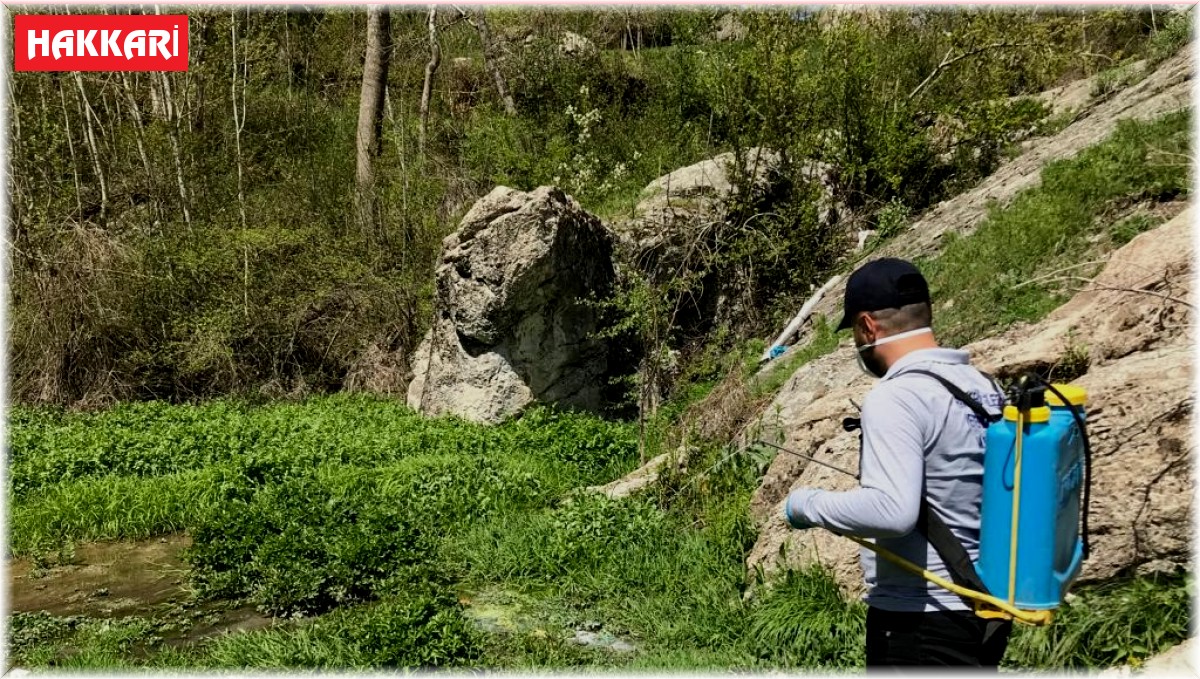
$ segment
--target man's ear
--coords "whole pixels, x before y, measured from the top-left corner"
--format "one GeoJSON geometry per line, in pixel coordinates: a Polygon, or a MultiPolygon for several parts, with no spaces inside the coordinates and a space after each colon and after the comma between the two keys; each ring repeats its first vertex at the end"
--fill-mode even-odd
{"type": "Polygon", "coordinates": [[[867,338],[868,343],[874,342],[877,337],[878,329],[878,322],[868,314],[861,311],[855,320],[855,325],[861,335],[867,338]]]}
{"type": "Polygon", "coordinates": [[[880,325],[875,319],[871,317],[869,313],[859,312],[858,318],[854,319],[854,329],[859,337],[863,337],[865,345],[873,343],[881,336],[877,334],[880,332],[880,325]]]}

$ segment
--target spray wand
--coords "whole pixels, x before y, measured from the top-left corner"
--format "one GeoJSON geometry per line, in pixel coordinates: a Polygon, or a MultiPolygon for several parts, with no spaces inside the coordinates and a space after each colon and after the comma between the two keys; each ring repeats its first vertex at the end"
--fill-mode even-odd
{"type": "Polygon", "coordinates": [[[857,480],[859,476],[847,470],[819,460],[812,456],[797,452],[759,439],[754,442],[756,444],[761,444],[809,461],[852,477],[857,480]]]}

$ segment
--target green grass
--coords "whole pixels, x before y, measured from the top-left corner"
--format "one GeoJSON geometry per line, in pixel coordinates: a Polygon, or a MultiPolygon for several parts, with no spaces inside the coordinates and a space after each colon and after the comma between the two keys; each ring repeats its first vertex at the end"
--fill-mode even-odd
{"type": "Polygon", "coordinates": [[[1123,664],[1140,665],[1145,659],[1178,643],[1188,636],[1194,620],[1191,604],[1195,594],[1195,583],[1191,574],[1177,573],[1119,580],[1083,589],[1061,609],[1055,624],[1044,628],[1019,628],[1011,641],[1005,661],[1008,666],[1053,669],[1104,667],[1123,664]]]}
{"type": "Polygon", "coordinates": [[[1105,97],[1113,93],[1137,83],[1146,77],[1150,71],[1141,65],[1137,65],[1132,60],[1096,74],[1090,93],[1092,97],[1105,97]]]}
{"type": "Polygon", "coordinates": [[[220,637],[209,643],[198,656],[199,666],[207,668],[247,668],[270,669],[308,668],[336,670],[359,670],[382,667],[451,667],[475,662],[481,657],[482,636],[462,615],[461,607],[446,593],[392,598],[380,603],[344,609],[323,617],[254,634],[236,634],[220,637]]]}
{"type": "Polygon", "coordinates": [[[806,572],[788,571],[752,613],[747,638],[757,656],[788,666],[831,668],[860,668],[865,662],[864,636],[866,607],[858,602],[847,602],[838,589],[835,581],[816,566],[806,572]]]}
{"type": "Polygon", "coordinates": [[[17,555],[65,541],[147,536],[180,529],[222,500],[221,489],[239,485],[254,488],[330,465],[346,471],[387,469],[415,473],[440,460],[483,459],[493,461],[497,471],[552,498],[580,485],[610,480],[627,470],[637,457],[634,427],[582,415],[536,410],[500,427],[490,428],[450,418],[432,420],[419,417],[403,405],[371,397],[337,395],[313,399],[305,403],[252,407],[242,403],[217,401],[200,406],[149,403],[129,404],[95,414],[73,414],[17,407],[10,413],[9,496],[13,514],[11,545],[17,555]]]}
{"type": "Polygon", "coordinates": [[[24,497],[9,499],[10,523],[9,549],[17,556],[38,554],[77,541],[116,539],[138,539],[185,529],[190,517],[211,507],[218,501],[215,491],[216,474],[212,471],[194,470],[149,478],[109,477],[70,480],[24,497]]]}
{"type": "Polygon", "coordinates": [[[581,446],[568,451],[538,447],[554,438],[546,433],[576,426],[595,426],[594,434],[620,427],[576,416],[535,414],[495,430],[450,418],[432,420],[421,417],[400,403],[365,396],[337,395],[295,404],[282,404],[255,408],[239,402],[217,401],[197,406],[171,406],[158,402],[124,404],[95,414],[65,414],[15,408],[11,417],[10,456],[10,485],[18,498],[47,486],[78,479],[155,477],[237,461],[260,466],[307,468],[326,462],[367,468],[413,456],[484,455],[524,447],[530,459],[552,459],[555,454],[569,452],[576,470],[564,468],[558,482],[570,485],[578,480],[578,470],[591,471],[610,460],[622,461],[617,451],[581,446]]]}
{"type": "MultiPolygon", "coordinates": [[[[1071,289],[1051,280],[1028,284],[1041,275],[1091,259],[1101,259],[1088,237],[1106,230],[1121,202],[1170,200],[1190,193],[1190,180],[1187,165],[1171,158],[1171,154],[1187,155],[1189,148],[1190,109],[1147,123],[1123,122],[1109,139],[1071,159],[1050,164],[1043,170],[1041,186],[1022,193],[1008,207],[995,209],[971,236],[950,238],[939,257],[918,263],[928,278],[935,305],[935,328],[944,343],[960,346],[989,335],[1020,321],[1036,322],[1070,297],[1071,289]]],[[[1133,226],[1116,226],[1119,242],[1133,226]]],[[[1075,270],[1074,275],[1088,276],[1086,270],[1075,270]]]]}
{"type": "Polygon", "coordinates": [[[1176,54],[1193,37],[1194,7],[1182,7],[1165,15],[1159,28],[1152,36],[1146,47],[1148,68],[1156,65],[1176,54]]]}
{"type": "Polygon", "coordinates": [[[1109,230],[1109,236],[1114,245],[1125,245],[1138,235],[1157,227],[1163,223],[1162,219],[1150,215],[1138,214],[1122,220],[1113,225],[1109,230]]]}
{"type": "MultiPolygon", "coordinates": [[[[825,669],[862,667],[863,604],[845,599],[822,570],[793,572],[746,600],[745,556],[756,538],[747,507],[761,470],[752,459],[738,455],[719,465],[726,448],[706,443],[693,456],[692,471],[636,498],[577,497],[562,503],[567,480],[598,482],[632,465],[635,448],[628,426],[540,410],[519,421],[491,429],[442,420],[445,436],[467,432],[457,444],[442,440],[433,454],[408,453],[374,466],[344,464],[341,457],[303,454],[313,428],[290,423],[271,454],[252,445],[207,467],[156,475],[86,475],[30,490],[14,502],[14,534],[28,535],[130,537],[186,527],[193,535],[192,578],[201,593],[236,597],[290,617],[265,630],[224,635],[177,649],[162,642],[173,621],[168,611],[112,620],[18,614],[12,617],[14,658],[24,666],[61,668],[368,669],[388,667],[615,668],[627,670],[825,669]],[[580,646],[570,641],[575,630],[590,624],[637,647],[632,654],[580,646]],[[507,619],[505,630],[485,633],[472,621],[472,609],[507,619]],[[288,461],[293,440],[303,464],[288,461]]],[[[1019,631],[1006,662],[1019,667],[1091,667],[1138,660],[1182,638],[1190,623],[1188,578],[1142,578],[1081,592],[1053,628],[1019,631]]],[[[315,421],[347,421],[367,412],[390,421],[394,413],[371,399],[334,398],[286,408],[240,408],[247,430],[311,411],[315,421]]],[[[39,440],[44,451],[59,451],[54,435],[73,441],[76,419],[96,423],[99,416],[23,412],[18,425],[44,432],[17,431],[14,440],[39,440]]],[[[359,421],[364,430],[390,431],[391,440],[409,440],[389,425],[359,421]]],[[[155,420],[177,427],[171,408],[160,408],[155,420]]],[[[363,459],[386,459],[359,444],[363,459]]],[[[193,418],[191,407],[179,406],[179,418],[193,418]]],[[[439,426],[412,419],[412,427],[439,426]]]]}
{"type": "Polygon", "coordinates": [[[9,497],[13,506],[12,551],[44,560],[77,540],[140,538],[186,529],[195,542],[188,552],[191,584],[205,597],[244,598],[270,614],[319,614],[344,605],[371,601],[414,582],[446,582],[439,574],[455,569],[436,560],[441,541],[473,525],[530,507],[544,507],[577,486],[605,482],[629,470],[637,458],[632,426],[585,415],[536,410],[496,428],[451,419],[425,420],[398,404],[375,398],[334,396],[295,405],[255,407],[221,401],[202,406],[129,405],[94,415],[17,410],[14,419],[9,497]]]}
{"type": "Polygon", "coordinates": [[[82,617],[58,617],[43,613],[13,613],[9,619],[11,663],[24,667],[53,667],[67,669],[127,669],[139,665],[138,659],[134,657],[134,652],[155,644],[154,624],[147,619],[135,617],[123,619],[93,619],[82,617]]]}

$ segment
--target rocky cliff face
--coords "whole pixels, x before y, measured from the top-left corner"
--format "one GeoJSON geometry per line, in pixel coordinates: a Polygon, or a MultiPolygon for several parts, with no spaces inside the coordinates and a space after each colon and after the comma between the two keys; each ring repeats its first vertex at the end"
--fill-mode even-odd
{"type": "Polygon", "coordinates": [[[456,232],[444,240],[442,261],[436,272],[435,322],[415,354],[407,402],[413,408],[430,415],[453,414],[475,421],[498,422],[536,401],[592,410],[600,409],[609,370],[608,344],[593,335],[600,329],[598,311],[588,300],[608,296],[615,279],[612,238],[597,219],[556,188],[545,187],[526,193],[499,186],[472,207],[456,232]]]}

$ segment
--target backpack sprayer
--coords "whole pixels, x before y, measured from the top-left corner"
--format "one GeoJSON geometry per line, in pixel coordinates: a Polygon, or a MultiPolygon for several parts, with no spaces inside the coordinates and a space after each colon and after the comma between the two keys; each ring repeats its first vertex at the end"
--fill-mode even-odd
{"type": "MultiPolygon", "coordinates": [[[[1008,619],[1031,625],[1049,625],[1088,555],[1087,517],[1090,489],[1091,451],[1085,428],[1086,391],[1073,385],[1051,384],[1032,372],[1020,378],[1014,385],[1001,415],[994,415],[952,383],[931,371],[909,370],[938,380],[959,400],[971,408],[988,429],[986,438],[978,564],[971,561],[965,548],[923,497],[916,526],[945,562],[952,578],[947,580],[863,538],[841,534],[897,566],[966,599],[980,618],[1008,619]]],[[[762,441],[757,442],[817,463],[858,479],[858,475],[805,455],[762,441]]],[[[845,418],[842,426],[848,431],[860,428],[857,418],[845,418]]]]}

